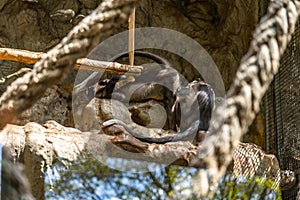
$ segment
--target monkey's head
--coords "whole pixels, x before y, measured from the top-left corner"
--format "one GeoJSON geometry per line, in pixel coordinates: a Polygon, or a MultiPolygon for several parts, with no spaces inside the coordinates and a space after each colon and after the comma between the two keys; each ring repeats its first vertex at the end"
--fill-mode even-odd
{"type": "Polygon", "coordinates": [[[212,112],[214,108],[215,102],[215,95],[212,87],[208,84],[199,79],[197,79],[192,82],[187,85],[187,86],[179,88],[176,92],[176,100],[174,105],[172,109],[176,116],[177,125],[181,124],[179,129],[184,130],[190,126],[195,120],[200,119],[199,130],[208,130],[212,112]]]}
{"type": "Polygon", "coordinates": [[[113,77],[104,79],[100,79],[98,82],[98,84],[96,84],[94,92],[95,97],[100,98],[111,98],[111,96],[115,88],[117,82],[121,80],[123,80],[127,78],[125,75],[114,75],[113,77]]]}

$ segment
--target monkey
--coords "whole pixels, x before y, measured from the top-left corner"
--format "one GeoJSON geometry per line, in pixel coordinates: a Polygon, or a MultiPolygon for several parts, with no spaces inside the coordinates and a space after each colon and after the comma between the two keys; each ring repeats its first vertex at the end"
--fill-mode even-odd
{"type": "Polygon", "coordinates": [[[204,131],[208,131],[209,125],[211,118],[212,113],[215,105],[215,94],[211,86],[204,82],[199,79],[196,79],[184,87],[179,88],[176,92],[176,99],[172,108],[175,119],[177,125],[180,125],[180,132],[173,136],[169,136],[158,138],[143,137],[131,130],[128,125],[121,121],[115,119],[104,122],[103,126],[109,126],[115,124],[123,126],[126,131],[131,135],[136,138],[144,142],[151,143],[163,144],[168,142],[185,141],[189,140],[190,141],[194,140],[197,135],[204,131]],[[193,114],[193,109],[196,115],[193,114]]]}
{"type": "MultiPolygon", "coordinates": [[[[137,77],[133,83],[130,83],[117,89],[117,87],[112,93],[111,89],[115,87],[117,82],[121,79],[125,79],[126,75],[113,75],[112,78],[106,79],[100,79],[95,88],[95,94],[94,92],[96,98],[111,98],[116,99],[124,103],[135,102],[143,102],[152,99],[162,102],[165,106],[167,117],[166,127],[172,130],[176,130],[176,124],[171,110],[173,105],[175,101],[175,97],[174,95],[177,89],[184,83],[184,79],[182,77],[171,65],[167,60],[155,54],[147,52],[141,51],[135,51],[135,56],[147,58],[154,61],[160,65],[158,66],[150,66],[150,69],[143,72],[141,76],[137,77]]],[[[124,57],[129,56],[127,52],[120,54],[113,58],[112,61],[116,61],[124,57]]]]}
{"type": "MultiPolygon", "coordinates": [[[[136,78],[136,82],[127,85],[121,88],[114,90],[116,83],[120,80],[124,79],[127,76],[121,75],[114,75],[109,79],[100,79],[95,88],[95,97],[102,98],[110,98],[114,97],[121,101],[125,102],[131,100],[137,102],[151,99],[162,100],[165,104],[168,117],[169,129],[177,132],[179,126],[180,130],[175,136],[170,136],[159,138],[145,138],[130,130],[130,129],[126,124],[119,120],[109,120],[102,125],[107,126],[117,124],[123,126],[128,133],[140,140],[151,143],[163,143],[184,140],[194,138],[199,131],[207,131],[209,126],[212,111],[214,107],[214,92],[210,85],[198,79],[184,86],[184,80],[171,65],[167,60],[157,55],[147,52],[135,51],[135,55],[137,56],[149,58],[162,66],[161,68],[147,71],[141,76],[136,78]],[[194,115],[190,111],[194,111],[198,114],[194,115]]],[[[111,61],[115,61],[121,58],[128,56],[128,53],[123,53],[114,57],[111,61]]],[[[92,82],[86,82],[86,83],[90,84],[92,82]]],[[[85,87],[89,85],[82,85],[85,87]]]]}
{"type": "Polygon", "coordinates": [[[196,79],[187,85],[187,86],[179,88],[176,93],[176,99],[174,104],[172,108],[172,112],[174,113],[176,124],[180,124],[180,129],[183,130],[187,129],[195,120],[199,120],[199,126],[198,130],[202,130],[206,131],[208,130],[211,117],[213,110],[215,106],[215,94],[213,88],[208,84],[204,82],[199,78],[196,79]],[[194,115],[196,109],[199,115],[194,115]]]}
{"type": "MultiPolygon", "coordinates": [[[[140,76],[136,78],[135,82],[124,87],[120,90],[113,91],[114,93],[121,92],[124,94],[123,101],[130,97],[131,101],[137,102],[149,99],[162,100],[166,94],[162,92],[169,90],[174,93],[181,85],[183,80],[175,69],[171,65],[167,60],[155,54],[147,52],[141,51],[135,51],[133,55],[140,57],[149,58],[157,63],[162,67],[158,68],[153,68],[153,66],[149,67],[152,69],[146,71],[140,76]],[[126,95],[130,93],[132,95],[126,95]],[[161,87],[165,87],[164,89],[161,87]]],[[[112,63],[124,57],[128,57],[128,53],[126,52],[118,55],[112,58],[112,63]]],[[[107,97],[96,89],[95,90],[95,96],[100,98],[107,97]]],[[[115,77],[119,75],[113,75],[115,77]]]]}
{"type": "MultiPolygon", "coordinates": [[[[143,82],[149,82],[153,81],[152,79],[155,74],[157,78],[163,77],[165,78],[166,73],[170,73],[174,76],[171,77],[178,79],[178,76],[175,76],[176,70],[172,68],[170,62],[165,59],[155,54],[149,52],[141,51],[135,51],[134,54],[135,56],[140,57],[148,58],[154,61],[159,64],[164,68],[160,69],[150,70],[140,77],[139,80],[143,79],[143,82]]],[[[74,92],[72,93],[76,94],[85,90],[94,85],[98,82],[99,78],[99,72],[93,72],[92,74],[83,81],[75,86],[74,88],[74,92]]],[[[111,62],[115,62],[120,59],[126,57],[128,57],[128,52],[124,52],[115,56],[108,61],[111,62]]],[[[117,79],[119,76],[119,78],[123,76],[118,75],[112,75],[112,77],[108,77],[108,78],[112,78],[113,77],[117,79]]],[[[176,90],[179,86],[180,85],[175,85],[171,88],[176,90]]],[[[178,80],[175,80],[176,84],[178,84],[178,80]]]]}
{"type": "MultiPolygon", "coordinates": [[[[99,73],[97,72],[92,73],[87,79],[74,87],[73,95],[81,92],[87,90],[89,99],[94,97],[98,98],[113,98],[126,103],[130,101],[133,102],[141,102],[152,99],[163,102],[164,103],[167,115],[167,123],[165,127],[174,130],[177,128],[173,117],[171,117],[171,108],[175,101],[174,96],[175,91],[186,81],[171,65],[167,60],[153,53],[142,51],[135,51],[134,55],[138,57],[142,57],[150,59],[159,64],[159,67],[153,68],[152,65],[148,71],[143,72],[141,76],[137,77],[134,83],[126,85],[119,90],[118,89],[114,90],[117,82],[125,79],[126,75],[111,75],[105,74],[104,78],[99,78],[99,73]],[[94,89],[94,96],[91,91],[94,89]]],[[[113,57],[109,62],[114,62],[124,57],[128,57],[128,53],[124,52],[113,57]]]]}

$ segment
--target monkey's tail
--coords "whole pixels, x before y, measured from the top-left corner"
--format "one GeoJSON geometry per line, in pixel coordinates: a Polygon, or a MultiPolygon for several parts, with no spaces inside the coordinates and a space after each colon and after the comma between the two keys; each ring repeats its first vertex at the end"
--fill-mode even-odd
{"type": "Polygon", "coordinates": [[[154,143],[163,144],[168,142],[187,141],[193,141],[195,138],[197,134],[199,125],[200,124],[199,120],[193,122],[189,128],[182,132],[178,132],[176,135],[172,136],[168,136],[159,138],[143,137],[131,130],[128,125],[123,122],[123,121],[116,119],[113,119],[106,121],[102,124],[105,126],[110,126],[115,124],[123,126],[126,131],[131,135],[136,138],[144,142],[150,143],[154,143]]]}
{"type": "MultiPolygon", "coordinates": [[[[149,52],[143,51],[134,51],[134,55],[138,57],[141,57],[150,59],[159,64],[165,65],[163,66],[165,67],[171,67],[171,65],[169,61],[155,54],[149,52]]],[[[122,58],[127,57],[129,56],[128,52],[123,52],[110,59],[111,62],[114,62],[122,58]]]]}

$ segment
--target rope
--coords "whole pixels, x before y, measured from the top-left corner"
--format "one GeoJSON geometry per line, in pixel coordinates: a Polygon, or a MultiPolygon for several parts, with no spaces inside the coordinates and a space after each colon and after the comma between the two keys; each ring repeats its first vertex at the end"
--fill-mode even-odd
{"type": "Polygon", "coordinates": [[[69,74],[78,58],[86,57],[89,52],[101,41],[112,34],[115,28],[126,21],[132,10],[140,0],[106,0],[92,13],[81,21],[78,25],[74,27],[66,37],[62,39],[63,40],[40,59],[34,66],[33,70],[29,73],[13,82],[7,89],[0,98],[0,129],[4,127],[8,122],[12,122],[14,118],[21,114],[25,110],[34,104],[42,95],[49,86],[59,83],[69,74]]]}
{"type": "Polygon", "coordinates": [[[207,139],[197,153],[199,160],[195,160],[190,164],[193,166],[207,168],[214,183],[226,172],[228,166],[231,161],[233,153],[239,142],[243,134],[247,131],[248,127],[253,121],[256,114],[260,109],[259,105],[262,98],[277,71],[279,67],[279,61],[295,29],[295,25],[300,13],[300,0],[275,0],[270,4],[266,16],[262,18],[260,23],[254,33],[253,39],[248,52],[244,57],[236,74],[236,77],[227,94],[227,99],[224,104],[217,108],[214,117],[216,123],[211,124],[207,139]]]}

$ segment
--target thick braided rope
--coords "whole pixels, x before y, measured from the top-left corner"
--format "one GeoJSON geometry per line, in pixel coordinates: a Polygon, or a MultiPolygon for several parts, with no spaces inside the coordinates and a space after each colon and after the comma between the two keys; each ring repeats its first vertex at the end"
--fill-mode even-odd
{"type": "Polygon", "coordinates": [[[261,21],[254,33],[254,37],[249,50],[242,60],[241,64],[237,72],[236,77],[230,89],[227,94],[227,99],[224,104],[216,109],[216,114],[213,116],[217,122],[211,125],[210,132],[207,136],[207,140],[203,145],[198,152],[198,156],[200,160],[191,163],[191,165],[207,168],[210,173],[213,181],[217,181],[226,171],[227,167],[231,161],[234,150],[237,146],[243,134],[247,131],[248,127],[253,121],[257,112],[259,111],[259,104],[263,96],[278,70],[280,58],[288,44],[294,31],[296,22],[299,16],[300,10],[300,0],[275,0],[270,5],[266,15],[261,21]]]}
{"type": "Polygon", "coordinates": [[[0,129],[4,127],[6,123],[10,122],[17,116],[32,105],[44,92],[51,85],[59,83],[65,78],[72,69],[77,59],[84,57],[102,40],[110,35],[116,27],[117,27],[129,17],[132,9],[141,0],[106,0],[91,14],[85,18],[75,27],[71,31],[63,40],[40,59],[34,66],[33,70],[12,83],[3,94],[0,99],[0,129]]]}

